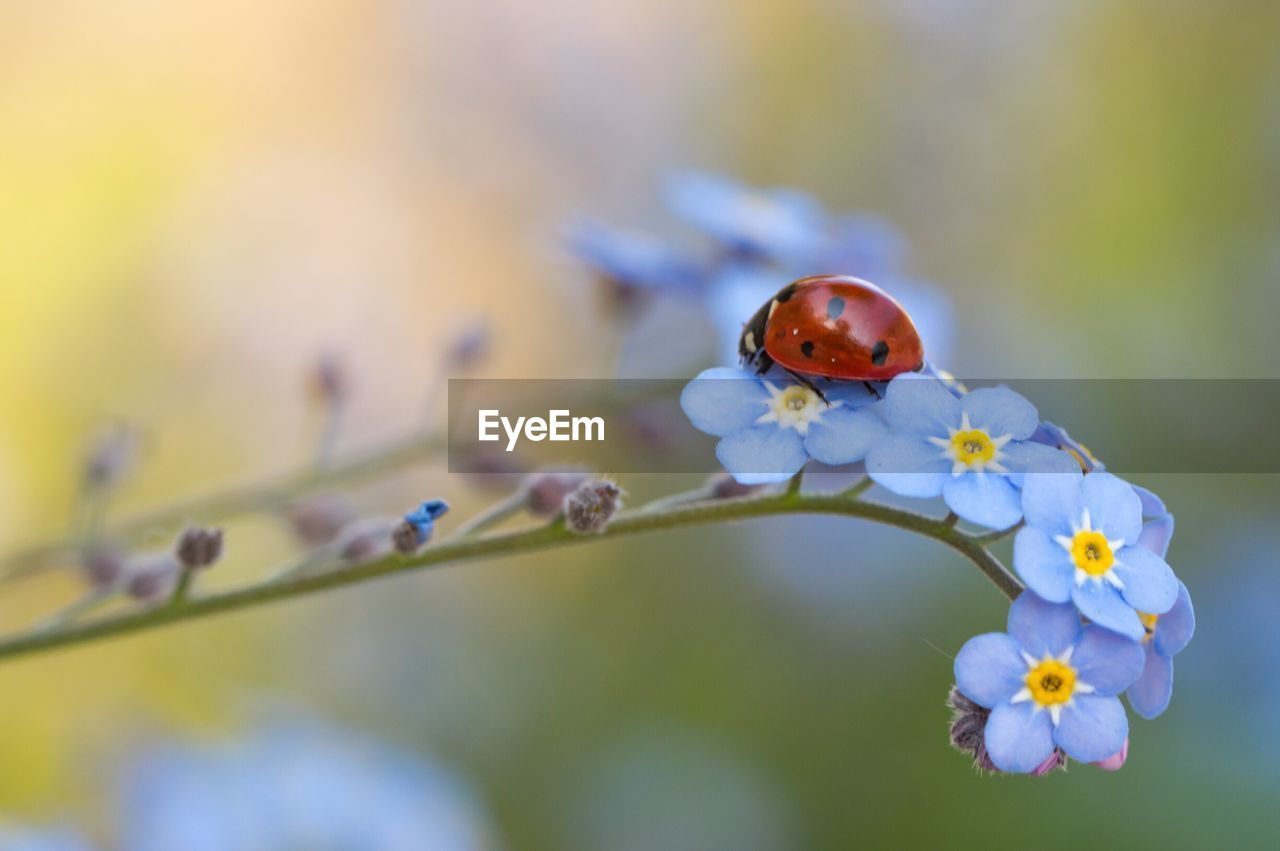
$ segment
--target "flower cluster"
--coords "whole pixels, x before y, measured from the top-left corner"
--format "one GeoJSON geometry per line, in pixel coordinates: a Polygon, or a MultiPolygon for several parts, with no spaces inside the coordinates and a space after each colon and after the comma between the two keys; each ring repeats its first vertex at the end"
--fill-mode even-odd
{"type": "Polygon", "coordinates": [[[724,358],[733,358],[744,319],[787,282],[808,274],[837,271],[874,281],[890,289],[911,314],[934,357],[944,357],[950,345],[950,308],[946,299],[935,286],[917,280],[906,271],[906,241],[889,222],[868,213],[833,215],[812,197],[792,189],[756,189],[716,175],[682,171],[667,178],[662,197],[672,215],[709,243],[706,250],[690,252],[689,241],[673,242],[592,222],[581,222],[568,229],[567,248],[603,283],[609,303],[630,309],[643,302],[664,297],[698,305],[714,329],[724,358]]]}
{"type": "MultiPolygon", "coordinates": [[[[980,635],[967,643],[956,658],[953,739],[982,768],[1040,775],[1073,759],[1113,770],[1128,756],[1128,723],[1119,695],[1143,718],[1161,714],[1171,700],[1173,657],[1188,643],[1195,625],[1189,594],[1165,560],[1174,520],[1156,495],[1110,474],[1092,453],[1060,427],[1042,420],[1036,406],[1006,386],[969,389],[928,363],[920,372],[902,374],[883,384],[797,376],[775,367],[761,375],[735,366],[706,369],[684,388],[680,404],[694,427],[719,439],[715,455],[740,485],[779,484],[799,474],[811,460],[830,465],[860,465],[872,482],[900,497],[942,500],[951,520],[993,531],[991,540],[1016,531],[1012,566],[1025,588],[1010,610],[1007,633],[980,635]]],[[[779,269],[849,273],[879,280],[914,313],[895,276],[901,244],[868,224],[846,221],[841,243],[819,207],[790,192],[752,193],[721,180],[685,177],[672,193],[672,207],[682,218],[719,240],[738,280],[761,279],[762,257],[779,269]]],[[[731,338],[736,339],[747,319],[779,289],[777,278],[765,275],[748,300],[732,301],[731,338]]],[[[926,352],[936,358],[927,322],[920,322],[926,352]]]]}

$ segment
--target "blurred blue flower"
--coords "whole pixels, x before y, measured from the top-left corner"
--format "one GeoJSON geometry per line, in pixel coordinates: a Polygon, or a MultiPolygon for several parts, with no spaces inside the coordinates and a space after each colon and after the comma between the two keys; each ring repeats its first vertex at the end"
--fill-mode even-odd
{"type": "Polygon", "coordinates": [[[957,655],[954,666],[957,688],[972,701],[991,710],[984,733],[987,753],[997,768],[1007,772],[1028,773],[1045,763],[1056,747],[1080,762],[1100,762],[1120,752],[1128,735],[1128,721],[1117,695],[1135,681],[1143,666],[1143,651],[1138,643],[1097,626],[1083,627],[1075,609],[1070,605],[1050,603],[1026,591],[1011,605],[1006,633],[990,633],[970,639],[957,655]]]}
{"type": "Polygon", "coordinates": [[[680,172],[669,177],[665,186],[665,198],[672,212],[683,221],[715,238],[732,254],[755,258],[762,258],[781,263],[809,265],[816,259],[826,237],[827,221],[822,207],[811,197],[801,192],[782,189],[758,190],[720,176],[699,172],[680,172]]]}
{"type": "Polygon", "coordinates": [[[828,239],[821,250],[817,264],[819,272],[836,272],[874,281],[898,277],[907,255],[907,241],[899,229],[883,218],[871,214],[862,213],[839,216],[830,224],[828,239]]]}
{"type": "Polygon", "coordinates": [[[404,521],[416,530],[419,544],[425,544],[431,536],[434,528],[434,522],[449,511],[449,505],[444,500],[434,499],[423,502],[418,508],[404,516],[404,521]]]}
{"type": "Polygon", "coordinates": [[[700,265],[662,241],[645,235],[613,228],[593,222],[580,222],[570,227],[565,239],[570,251],[602,278],[621,288],[644,291],[659,291],[682,295],[696,295],[705,284],[706,272],[700,265]]]}
{"type": "Polygon", "coordinates": [[[382,745],[314,724],[270,726],[242,741],[222,747],[171,746],[147,752],[133,764],[122,785],[122,847],[126,851],[290,851],[424,851],[492,848],[480,807],[458,778],[444,769],[382,745]]]}
{"type": "Polygon", "coordinates": [[[1131,485],[1105,471],[1082,475],[1077,468],[1071,472],[1028,476],[1023,486],[1022,502],[1027,524],[1015,538],[1014,567],[1030,589],[1055,604],[1072,601],[1089,620],[1137,640],[1146,634],[1138,612],[1162,614],[1170,610],[1178,594],[1178,582],[1171,568],[1160,555],[1138,544],[1142,529],[1142,501],[1131,485]]]}
{"type": "Polygon", "coordinates": [[[772,266],[742,262],[726,263],[718,276],[709,283],[706,294],[706,306],[716,330],[719,342],[719,363],[732,364],[739,360],[739,338],[748,319],[783,287],[794,279],[791,273],[772,266]]]}
{"type": "Polygon", "coordinates": [[[95,846],[70,829],[61,827],[45,828],[0,824],[0,851],[94,851],[95,846]]]}
{"type": "Polygon", "coordinates": [[[721,438],[715,452],[726,470],[743,484],[760,484],[784,481],[799,471],[810,458],[832,465],[846,464],[863,459],[869,447],[885,435],[885,426],[867,407],[876,399],[861,383],[829,383],[821,387],[829,403],[824,403],[813,390],[783,377],[758,376],[737,368],[713,368],[703,372],[683,388],[680,405],[696,429],[721,438]]]}
{"type": "Polygon", "coordinates": [[[958,398],[937,379],[905,374],[889,382],[883,405],[876,407],[891,432],[867,453],[867,471],[876,482],[899,495],[922,498],[942,497],[948,508],[967,521],[993,528],[1007,528],[1022,519],[1022,508],[1017,486],[1026,472],[1066,469],[1070,460],[1060,451],[1026,441],[1036,429],[1039,417],[1033,405],[1006,387],[980,388],[958,398]]]}

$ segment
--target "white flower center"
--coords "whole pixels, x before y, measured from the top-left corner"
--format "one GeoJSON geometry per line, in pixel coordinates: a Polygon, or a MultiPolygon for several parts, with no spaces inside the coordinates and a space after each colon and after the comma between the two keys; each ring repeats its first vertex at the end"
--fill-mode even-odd
{"type": "Polygon", "coordinates": [[[843,403],[839,400],[831,401],[829,406],[812,389],[796,384],[780,389],[770,382],[764,381],[764,385],[771,397],[762,402],[768,409],[754,422],[758,424],[775,423],[781,428],[794,428],[801,436],[806,435],[810,425],[821,421],[821,416],[825,411],[840,407],[843,403]]]}
{"type": "Polygon", "coordinates": [[[942,455],[952,462],[952,475],[958,476],[969,470],[979,472],[988,471],[1005,474],[1010,471],[1002,464],[1002,449],[1011,439],[1011,433],[993,437],[985,430],[972,427],[967,413],[963,413],[960,428],[948,428],[948,438],[929,436],[927,440],[942,449],[942,455]]]}
{"type": "Polygon", "coordinates": [[[1080,587],[1087,581],[1100,582],[1104,581],[1118,589],[1124,589],[1124,583],[1115,573],[1115,567],[1123,565],[1115,555],[1126,542],[1122,539],[1109,539],[1093,528],[1090,513],[1087,508],[1082,511],[1080,522],[1073,524],[1071,536],[1057,535],[1053,538],[1070,556],[1075,567],[1075,584],[1080,587]]]}

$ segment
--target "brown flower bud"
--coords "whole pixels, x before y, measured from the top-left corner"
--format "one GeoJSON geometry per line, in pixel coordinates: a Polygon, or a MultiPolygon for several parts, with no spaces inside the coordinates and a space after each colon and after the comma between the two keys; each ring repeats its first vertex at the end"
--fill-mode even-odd
{"type": "Polygon", "coordinates": [[[526,498],[526,508],[532,514],[548,517],[557,514],[563,510],[565,497],[575,490],[588,479],[588,474],[582,471],[568,470],[547,470],[531,474],[522,485],[526,498]]]}
{"type": "Polygon", "coordinates": [[[224,536],[222,529],[193,527],[185,530],[179,538],[175,550],[176,555],[183,566],[188,569],[200,569],[208,567],[220,559],[223,551],[224,536]]]}
{"type": "Polygon", "coordinates": [[[574,491],[565,497],[564,508],[566,526],[572,531],[581,534],[597,534],[603,531],[621,506],[624,492],[614,483],[606,479],[583,483],[574,491]]]}

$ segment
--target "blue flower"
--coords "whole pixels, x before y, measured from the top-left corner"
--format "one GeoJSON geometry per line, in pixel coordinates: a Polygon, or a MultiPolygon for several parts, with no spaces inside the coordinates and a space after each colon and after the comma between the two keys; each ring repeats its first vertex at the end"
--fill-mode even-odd
{"type": "Polygon", "coordinates": [[[1146,634],[1138,612],[1162,614],[1170,610],[1178,594],[1178,581],[1163,557],[1138,543],[1142,530],[1142,499],[1128,483],[1104,471],[1082,475],[1077,468],[1071,472],[1028,476],[1023,486],[1022,504],[1027,524],[1015,538],[1014,567],[1030,589],[1055,604],[1072,601],[1089,620],[1137,640],[1146,634]]]}
{"type": "Polygon", "coordinates": [[[1006,387],[982,388],[957,397],[936,379],[904,374],[889,383],[883,405],[877,408],[892,434],[872,448],[867,457],[867,468],[874,481],[899,495],[923,498],[942,497],[949,508],[965,520],[992,528],[1004,528],[1017,524],[1023,514],[1017,487],[1028,470],[1051,471],[1073,466],[1064,453],[1027,440],[1038,426],[1036,407],[1006,387]]]}
{"type": "Polygon", "coordinates": [[[342,730],[308,722],[270,725],[243,739],[217,745],[169,744],[149,748],[133,759],[119,785],[121,833],[117,847],[138,851],[286,851],[293,849],[343,848],[352,851],[418,851],[422,849],[477,849],[494,847],[486,813],[461,776],[440,764],[342,730]]]}
{"type": "Polygon", "coordinates": [[[1094,625],[1083,627],[1073,606],[1048,602],[1026,591],[1009,608],[1007,633],[991,633],[971,638],[957,655],[954,667],[957,689],[972,701],[991,710],[984,733],[984,742],[991,761],[1002,771],[1029,774],[1048,759],[1056,747],[1080,762],[1100,762],[1120,752],[1128,735],[1128,721],[1117,695],[1136,680],[1143,666],[1143,651],[1137,642],[1094,625]]]}
{"type": "Polygon", "coordinates": [[[417,531],[419,545],[425,544],[429,540],[434,528],[434,522],[449,511],[449,505],[443,500],[436,499],[423,502],[418,508],[404,516],[404,521],[417,531]]]}
{"type": "MultiPolygon", "coordinates": [[[[1178,596],[1172,608],[1167,613],[1160,615],[1138,612],[1146,632],[1142,640],[1146,653],[1146,660],[1142,674],[1127,692],[1131,707],[1141,716],[1149,719],[1160,715],[1167,707],[1171,699],[1173,682],[1173,657],[1189,643],[1195,628],[1194,611],[1186,585],[1180,582],[1178,596]]],[[[1157,496],[1144,488],[1133,486],[1143,505],[1144,524],[1137,543],[1164,558],[1174,529],[1174,519],[1157,496]]]]}
{"type": "Polygon", "coordinates": [[[720,176],[697,172],[683,172],[671,176],[666,182],[665,197],[672,212],[686,223],[718,239],[730,252],[787,263],[812,264],[826,237],[826,216],[820,205],[808,195],[792,190],[757,190],[720,176]]]}
{"type": "Polygon", "coordinates": [[[814,391],[786,378],[760,377],[736,368],[707,369],[685,386],[681,396],[681,407],[697,429],[721,438],[715,450],[719,461],[742,484],[758,484],[784,481],[799,471],[810,458],[832,465],[848,464],[863,459],[869,447],[885,435],[885,425],[866,407],[876,399],[861,383],[824,383],[821,388],[830,405],[823,402],[814,391]]]}
{"type": "Polygon", "coordinates": [[[701,291],[706,274],[698,264],[661,241],[644,235],[621,230],[590,222],[580,222],[569,229],[566,239],[570,251],[604,279],[622,288],[643,291],[662,291],[680,295],[694,295],[701,291]]]}

